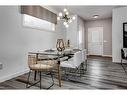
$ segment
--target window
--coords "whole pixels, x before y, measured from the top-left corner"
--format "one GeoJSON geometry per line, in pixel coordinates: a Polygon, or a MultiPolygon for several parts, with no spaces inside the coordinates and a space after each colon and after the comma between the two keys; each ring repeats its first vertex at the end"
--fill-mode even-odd
{"type": "Polygon", "coordinates": [[[46,30],[51,31],[55,31],[55,24],[47,21],[45,20],[40,19],[29,15],[24,14],[23,17],[23,25],[26,26],[33,28],[46,30]]]}

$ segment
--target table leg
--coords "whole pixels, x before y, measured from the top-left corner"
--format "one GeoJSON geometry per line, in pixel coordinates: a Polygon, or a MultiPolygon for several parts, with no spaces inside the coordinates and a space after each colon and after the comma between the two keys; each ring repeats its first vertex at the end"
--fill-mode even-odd
{"type": "MultiPolygon", "coordinates": [[[[34,78],[35,82],[36,81],[37,71],[35,71],[34,78]]],[[[38,52],[36,55],[36,63],[37,65],[38,57],[38,52]]]]}
{"type": "Polygon", "coordinates": [[[61,79],[60,66],[60,61],[58,61],[58,75],[59,87],[61,87],[61,79]]]}
{"type": "Polygon", "coordinates": [[[35,70],[34,75],[34,81],[36,81],[37,70],[36,72],[35,70]]]}

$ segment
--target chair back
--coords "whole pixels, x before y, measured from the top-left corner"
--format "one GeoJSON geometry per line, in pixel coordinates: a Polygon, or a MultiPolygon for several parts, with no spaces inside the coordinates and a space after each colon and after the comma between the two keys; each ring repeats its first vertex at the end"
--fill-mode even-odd
{"type": "Polygon", "coordinates": [[[125,59],[124,52],[122,48],[121,50],[121,58],[124,59],[125,59]]]}
{"type": "Polygon", "coordinates": [[[57,64],[56,65],[57,62],[55,60],[51,59],[48,58],[48,56],[44,56],[40,55],[42,56],[38,55],[38,57],[40,60],[40,61],[36,59],[36,55],[34,54],[28,54],[28,65],[30,69],[34,69],[32,68],[36,69],[35,68],[38,69],[40,69],[41,68],[42,70],[41,66],[42,68],[42,65],[44,70],[46,67],[51,66],[53,67],[51,68],[56,68],[57,64]],[[48,59],[48,60],[47,61],[47,59],[48,59]],[[45,66],[45,68],[44,67],[45,66]],[[37,67],[37,68],[36,68],[36,67],[37,67]]]}
{"type": "Polygon", "coordinates": [[[127,48],[122,48],[121,51],[121,58],[123,59],[127,59],[127,48]]]}
{"type": "Polygon", "coordinates": [[[73,65],[76,67],[78,67],[82,62],[82,53],[83,52],[79,51],[74,54],[74,59],[73,57],[74,61],[73,65]]]}
{"type": "Polygon", "coordinates": [[[80,52],[82,52],[82,62],[86,62],[84,61],[87,60],[86,50],[84,49],[80,52]]]}
{"type": "Polygon", "coordinates": [[[29,66],[35,64],[36,64],[36,55],[29,54],[28,57],[28,64],[29,66]]]}

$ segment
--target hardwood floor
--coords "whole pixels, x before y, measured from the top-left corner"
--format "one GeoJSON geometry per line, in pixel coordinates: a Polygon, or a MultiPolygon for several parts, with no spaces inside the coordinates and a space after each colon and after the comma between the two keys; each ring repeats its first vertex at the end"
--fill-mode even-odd
{"type": "MultiPolygon", "coordinates": [[[[73,76],[69,76],[67,77],[71,77],[67,80],[63,75],[62,80],[62,87],[60,87],[59,88],[57,79],[55,79],[55,85],[50,89],[85,89],[83,90],[88,89],[127,89],[127,76],[124,72],[120,64],[118,63],[113,63],[111,62],[111,58],[106,58],[91,56],[89,57],[88,58],[88,66],[87,70],[83,76],[81,77],[73,76]]],[[[23,74],[25,75],[20,76],[4,82],[2,83],[0,83],[0,89],[25,89],[25,83],[27,78],[27,74],[23,74]]],[[[43,76],[45,77],[42,77],[42,85],[45,86],[49,85],[50,81],[50,78],[46,76],[47,77],[43,76]]],[[[39,89],[38,86],[39,85],[37,85],[30,88],[28,89],[39,89]]]]}

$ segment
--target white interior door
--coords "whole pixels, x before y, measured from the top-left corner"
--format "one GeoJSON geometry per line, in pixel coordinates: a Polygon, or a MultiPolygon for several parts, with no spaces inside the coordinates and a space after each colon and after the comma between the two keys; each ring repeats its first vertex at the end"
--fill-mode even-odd
{"type": "Polygon", "coordinates": [[[103,27],[95,27],[91,28],[88,28],[88,53],[91,55],[103,55],[103,27]]]}

